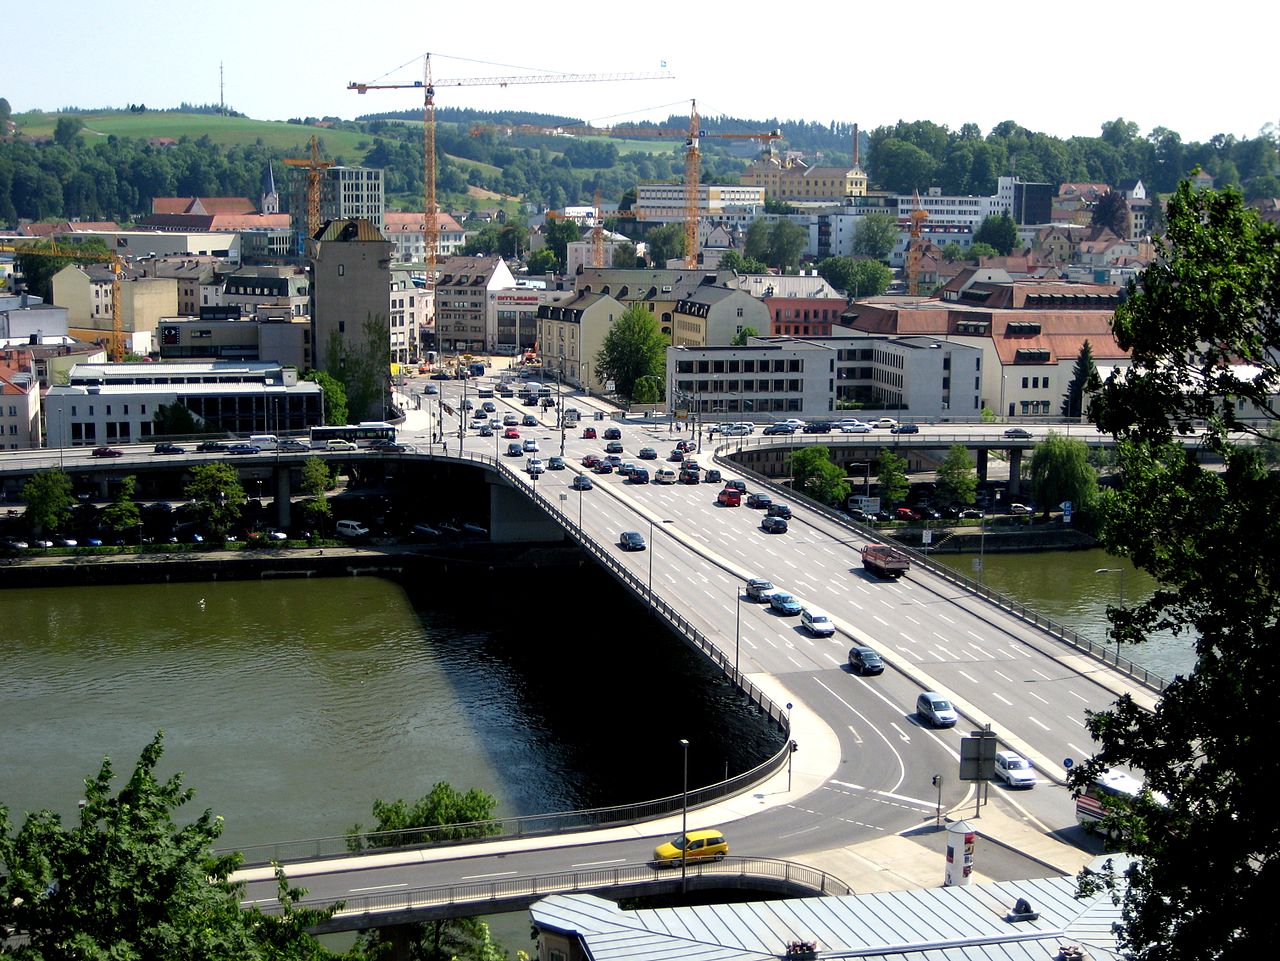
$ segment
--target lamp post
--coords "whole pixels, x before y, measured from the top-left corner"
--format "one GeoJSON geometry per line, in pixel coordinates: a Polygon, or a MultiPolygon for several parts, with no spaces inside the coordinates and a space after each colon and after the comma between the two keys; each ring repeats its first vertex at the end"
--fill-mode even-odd
{"type": "MultiPolygon", "coordinates": [[[[1119,607],[1124,610],[1124,576],[1125,570],[1122,568],[1099,568],[1095,570],[1095,574],[1109,574],[1114,573],[1119,575],[1119,607]]],[[[1120,641],[1117,634],[1116,645],[1116,660],[1117,666],[1120,656],[1120,641]]]]}
{"type": "Polygon", "coordinates": [[[791,736],[791,729],[790,714],[793,707],[793,703],[789,702],[786,704],[787,718],[787,729],[789,741],[788,746],[788,786],[787,790],[789,794],[792,787],[792,758],[796,749],[796,742],[791,736]]]}
{"type": "Polygon", "coordinates": [[[739,659],[740,647],[740,617],[742,589],[735,582],[735,644],[734,677],[735,683],[740,683],[739,659]]]}
{"type": "Polygon", "coordinates": [[[688,753],[689,741],[681,738],[683,779],[682,794],[682,820],[681,843],[681,871],[682,893],[687,893],[687,847],[688,843],[687,832],[688,788],[688,753]]]}
{"type": "Polygon", "coordinates": [[[1004,420],[1006,416],[1004,403],[1006,376],[1002,371],[1001,375],[1000,390],[1000,401],[999,420],[1004,420]]]}

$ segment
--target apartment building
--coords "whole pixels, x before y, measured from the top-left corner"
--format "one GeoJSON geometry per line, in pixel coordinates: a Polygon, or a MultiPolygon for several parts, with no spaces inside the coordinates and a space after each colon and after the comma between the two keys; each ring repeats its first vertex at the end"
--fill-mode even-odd
{"type": "Polygon", "coordinates": [[[452,257],[439,265],[435,291],[435,324],[438,349],[449,352],[494,352],[498,344],[496,306],[497,292],[515,287],[515,279],[504,260],[499,256],[452,257]],[[494,304],[492,314],[494,326],[490,325],[490,302],[494,304]]]}
{"type": "Polygon", "coordinates": [[[0,354],[0,449],[13,450],[41,447],[41,416],[40,387],[30,351],[19,348],[5,348],[0,354]]]}
{"type": "MultiPolygon", "coordinates": [[[[394,246],[393,259],[398,263],[423,263],[426,259],[424,213],[418,212],[386,211],[383,216],[383,234],[394,246]]],[[[458,255],[465,241],[465,232],[453,217],[445,213],[437,213],[438,242],[437,260],[458,255]]]]}

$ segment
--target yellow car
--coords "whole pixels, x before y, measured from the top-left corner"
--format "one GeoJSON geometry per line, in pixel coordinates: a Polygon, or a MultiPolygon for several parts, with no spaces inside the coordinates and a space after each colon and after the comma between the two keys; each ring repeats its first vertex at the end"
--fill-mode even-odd
{"type": "Polygon", "coordinates": [[[727,842],[722,833],[717,830],[711,829],[688,832],[656,847],[654,853],[654,866],[678,866],[682,860],[689,861],[710,859],[718,861],[725,857],[729,850],[727,842]]]}

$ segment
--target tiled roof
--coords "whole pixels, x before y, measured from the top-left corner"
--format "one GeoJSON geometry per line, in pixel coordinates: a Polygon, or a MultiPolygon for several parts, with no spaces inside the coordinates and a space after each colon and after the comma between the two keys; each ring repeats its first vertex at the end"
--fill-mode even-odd
{"type": "MultiPolygon", "coordinates": [[[[384,231],[388,236],[398,233],[421,233],[424,228],[424,214],[420,212],[406,212],[388,211],[383,214],[384,231]]],[[[437,224],[440,232],[462,232],[462,228],[458,224],[449,214],[437,213],[437,224]]]]}
{"type": "Polygon", "coordinates": [[[321,242],[340,242],[363,241],[386,242],[376,225],[364,218],[353,218],[328,221],[318,230],[314,239],[321,242]]]}

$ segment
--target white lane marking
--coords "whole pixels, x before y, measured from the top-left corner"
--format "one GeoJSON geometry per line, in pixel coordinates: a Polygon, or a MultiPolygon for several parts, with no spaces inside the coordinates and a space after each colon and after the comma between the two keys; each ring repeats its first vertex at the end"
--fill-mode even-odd
{"type": "Polygon", "coordinates": [[[1068,719],[1083,729],[1088,729],[1085,723],[1079,719],[1067,714],[1068,719]]]}
{"type": "Polygon", "coordinates": [[[941,620],[949,624],[955,625],[955,622],[943,614],[937,613],[937,617],[941,620]]]}
{"type": "Polygon", "coordinates": [[[1042,697],[1032,691],[1028,691],[1027,693],[1038,700],[1047,705],[1051,702],[1042,697]]]}
{"type": "Polygon", "coordinates": [[[798,831],[792,832],[779,836],[779,839],[791,838],[803,834],[822,828],[825,824],[819,823],[810,827],[802,829],[798,831]]]}
{"type": "Polygon", "coordinates": [[[1090,756],[1090,752],[1086,751],[1070,742],[1068,742],[1067,746],[1083,758],[1090,756]]]}
{"type": "Polygon", "coordinates": [[[400,888],[407,887],[409,882],[393,883],[381,885],[348,889],[350,893],[355,893],[400,888]]]}
{"type": "Polygon", "coordinates": [[[1038,670],[1033,668],[1032,673],[1033,673],[1039,676],[1044,680],[1049,681],[1053,680],[1052,678],[1042,672],[1038,670]]]}
{"type": "Polygon", "coordinates": [[[833,656],[829,654],[824,655],[828,658],[833,665],[839,665],[843,663],[842,659],[833,656]]]}
{"type": "Polygon", "coordinates": [[[855,739],[855,743],[860,745],[864,743],[862,738],[854,727],[853,725],[848,725],[848,729],[855,739]]]}
{"type": "Polygon", "coordinates": [[[1012,659],[1011,655],[1006,651],[1002,648],[996,648],[995,652],[1005,659],[1012,659]]]}
{"type": "Polygon", "coordinates": [[[901,739],[906,742],[910,742],[911,738],[899,725],[897,722],[890,722],[890,726],[894,728],[898,733],[901,739]]]}
{"type": "Polygon", "coordinates": [[[949,640],[949,638],[935,631],[932,634],[940,640],[945,641],[949,640]]]}
{"type": "Polygon", "coordinates": [[[784,563],[793,569],[798,569],[797,565],[788,559],[783,558],[784,563]]]}
{"type": "Polygon", "coordinates": [[[606,860],[591,862],[587,862],[572,864],[571,866],[575,868],[580,868],[600,866],[621,863],[625,863],[626,858],[606,860]]]}
{"type": "Polygon", "coordinates": [[[1014,679],[1008,676],[997,670],[993,670],[993,673],[1009,683],[1014,683],[1014,679]]]}
{"type": "Polygon", "coordinates": [[[968,630],[967,633],[976,639],[981,640],[985,639],[982,636],[971,630],[968,630]]]}
{"type": "Polygon", "coordinates": [[[471,876],[464,876],[459,879],[461,880],[471,880],[513,875],[517,873],[516,871],[510,871],[506,872],[501,872],[471,876]]]}
{"type": "Polygon", "coordinates": [[[913,644],[917,643],[915,640],[904,632],[899,632],[901,637],[909,644],[913,644]]]}
{"type": "Polygon", "coordinates": [[[1075,697],[1083,702],[1088,703],[1087,699],[1081,695],[1072,690],[1068,690],[1067,693],[1070,695],[1075,697]]]}
{"type": "Polygon", "coordinates": [[[909,615],[904,615],[905,619],[909,621],[918,626],[922,626],[921,623],[909,615]]]}
{"type": "Polygon", "coordinates": [[[1047,732],[1051,729],[1033,716],[1028,716],[1028,719],[1047,732]]]}
{"type": "Polygon", "coordinates": [[[888,622],[883,619],[877,615],[872,614],[873,619],[883,625],[887,627],[889,626],[888,622]]]}
{"type": "MultiPolygon", "coordinates": [[[[865,722],[869,730],[873,731],[883,741],[898,763],[898,777],[893,786],[893,791],[901,786],[906,777],[906,767],[902,756],[886,734],[878,728],[865,716],[819,679],[818,684],[854,714],[865,722]]],[[[890,707],[894,707],[893,703],[874,686],[859,678],[858,682],[867,691],[890,707]]]]}
{"type": "Polygon", "coordinates": [[[795,658],[788,655],[787,659],[793,663],[798,669],[801,669],[805,666],[795,658]]]}
{"type": "Polygon", "coordinates": [[[936,808],[936,801],[930,801],[918,799],[907,796],[885,791],[872,791],[871,793],[903,802],[919,805],[929,809],[936,808]]]}
{"type": "Polygon", "coordinates": [[[1008,700],[999,694],[993,691],[994,692],[990,692],[992,695],[1004,703],[1008,706],[1012,706],[1012,702],[1008,700]]]}
{"type": "Polygon", "coordinates": [[[990,658],[990,654],[984,649],[978,645],[971,642],[969,642],[969,646],[978,652],[982,657],[986,658],[990,658]]]}
{"type": "Polygon", "coordinates": [[[978,680],[962,670],[959,670],[958,673],[965,678],[970,681],[974,683],[978,683],[978,680]]]}

